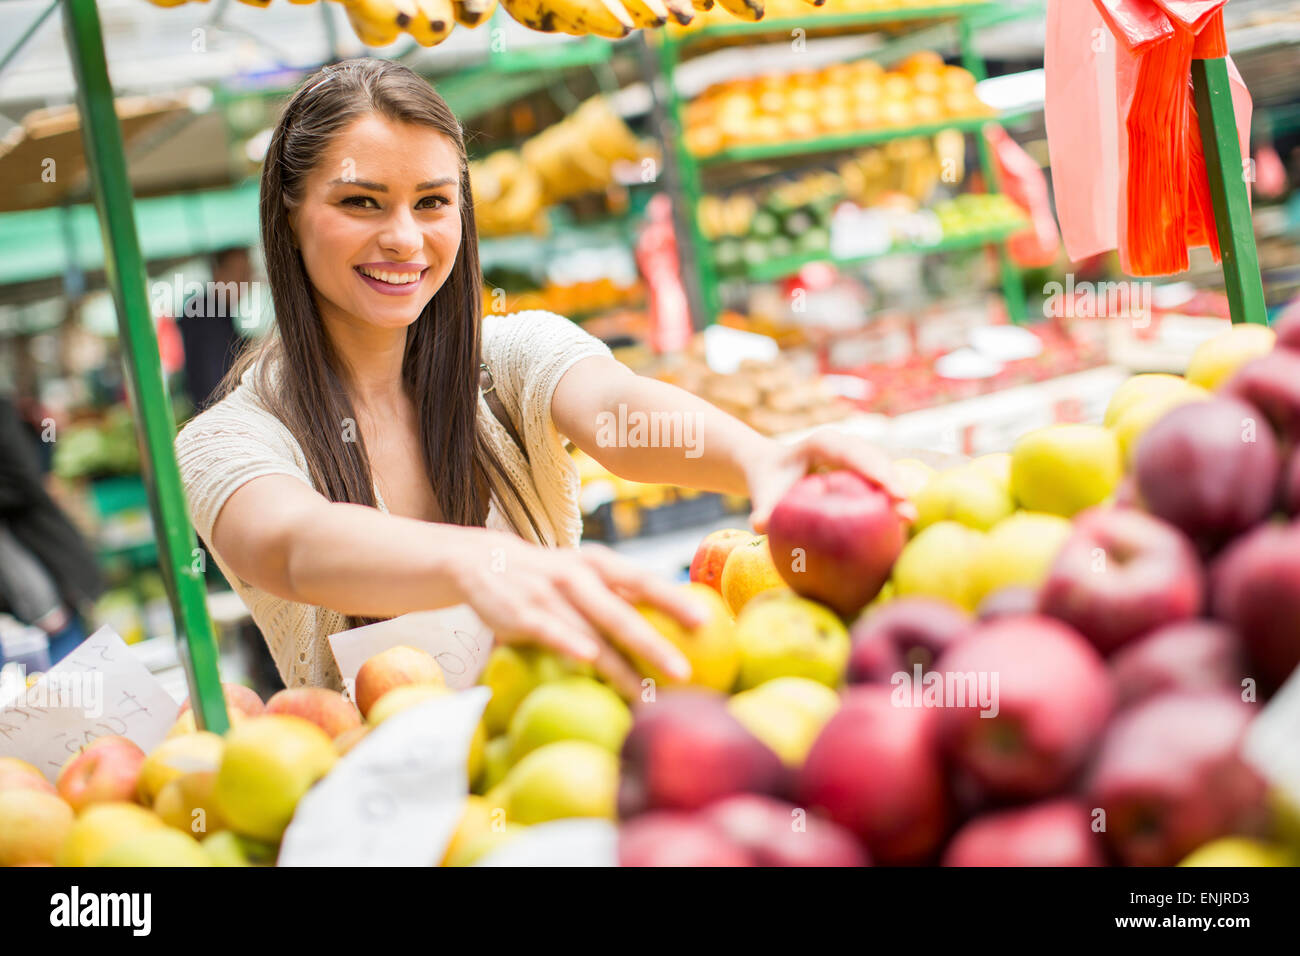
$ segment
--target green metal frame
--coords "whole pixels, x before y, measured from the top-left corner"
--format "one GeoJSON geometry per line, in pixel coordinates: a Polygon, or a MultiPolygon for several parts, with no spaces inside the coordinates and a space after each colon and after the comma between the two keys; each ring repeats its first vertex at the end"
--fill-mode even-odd
{"type": "Polygon", "coordinates": [[[64,0],[64,22],[67,44],[77,84],[77,99],[89,171],[106,254],[106,274],[116,307],[132,408],[142,437],[144,471],[154,525],[160,541],[160,566],[167,586],[197,725],[220,734],[230,726],[218,673],[218,648],[207,608],[204,578],[192,556],[199,554],[197,538],[189,521],[174,449],[175,429],[164,380],[146,285],[146,272],[132,211],[132,195],[113,91],[108,75],[101,26],[95,0],[64,0]]]}
{"type": "MultiPolygon", "coordinates": [[[[715,25],[680,34],[664,30],[657,45],[665,105],[671,128],[665,130],[666,152],[677,165],[679,188],[677,200],[687,206],[688,242],[679,244],[682,269],[696,274],[699,301],[691,303],[699,325],[713,324],[721,312],[721,280],[709,243],[702,234],[696,213],[704,191],[702,170],[730,164],[854,148],[909,137],[930,135],[949,129],[978,133],[990,122],[1012,122],[1028,114],[1009,114],[996,119],[976,118],[900,129],[874,130],[819,138],[804,142],[763,144],[733,148],[705,157],[694,157],[683,143],[683,102],[673,76],[687,49],[711,38],[776,35],[798,28],[814,29],[839,26],[872,30],[885,23],[910,23],[919,27],[913,36],[955,24],[963,65],[979,80],[986,78],[986,69],[974,45],[975,30],[997,4],[980,2],[828,16],[811,10],[806,18],[715,25]]],[[[1027,317],[1023,282],[1003,243],[1006,235],[999,233],[987,241],[997,248],[1002,291],[1010,319],[1018,324],[1027,317]]],[[[984,135],[978,135],[978,154],[989,192],[998,192],[996,168],[984,135]]],[[[747,278],[756,282],[755,275],[787,275],[790,262],[772,263],[772,269],[751,270],[747,278]]],[[[909,43],[907,36],[870,56],[889,60],[909,43]]],[[[895,250],[942,253],[952,249],[970,248],[970,241],[941,244],[930,249],[895,250]]],[[[807,261],[833,261],[824,256],[807,261]]]]}

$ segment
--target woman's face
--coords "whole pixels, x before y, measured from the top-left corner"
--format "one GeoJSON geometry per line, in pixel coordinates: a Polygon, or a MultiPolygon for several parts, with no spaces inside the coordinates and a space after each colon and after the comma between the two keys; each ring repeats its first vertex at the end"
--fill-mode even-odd
{"type": "Polygon", "coordinates": [[[449,275],[461,243],[461,217],[459,187],[459,161],[456,147],[448,137],[429,127],[392,121],[374,113],[356,119],[336,136],[304,184],[301,202],[290,211],[290,220],[323,317],[391,329],[404,328],[412,324],[449,275]]]}

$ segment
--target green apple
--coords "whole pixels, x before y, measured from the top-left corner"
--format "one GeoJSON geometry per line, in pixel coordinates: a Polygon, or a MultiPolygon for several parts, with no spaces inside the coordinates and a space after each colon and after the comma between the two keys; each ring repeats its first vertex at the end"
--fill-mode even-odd
{"type": "Polygon", "coordinates": [[[482,774],[473,791],[484,794],[492,790],[503,780],[511,765],[510,752],[510,741],[507,736],[501,735],[488,740],[484,748],[484,757],[482,774]]]}
{"type": "Polygon", "coordinates": [[[1245,837],[1233,836],[1217,839],[1201,846],[1177,864],[1182,867],[1295,867],[1300,861],[1284,847],[1245,837]]]}
{"type": "Polygon", "coordinates": [[[1100,503],[1113,494],[1122,476],[1119,444],[1114,434],[1103,426],[1075,424],[1057,424],[1029,432],[1015,444],[1012,454],[1012,484],[1015,497],[1025,509],[1069,517],[1086,508],[1100,503]]]}
{"type": "Polygon", "coordinates": [[[57,865],[69,867],[86,867],[109,849],[136,834],[165,827],[164,821],[155,813],[137,804],[121,802],[110,802],[90,806],[75,820],[57,860],[57,865]]]}
{"type": "Polygon", "coordinates": [[[434,698],[448,696],[455,692],[441,684],[429,683],[417,683],[398,686],[393,688],[374,701],[368,711],[367,722],[373,727],[379,725],[396,714],[416,706],[434,698]]]}
{"type": "Polygon", "coordinates": [[[1121,418],[1132,408],[1165,394],[1182,391],[1189,387],[1187,380],[1181,376],[1167,373],[1146,373],[1133,376],[1120,385],[1112,395],[1104,414],[1103,425],[1107,427],[1114,427],[1121,418]]]}
{"type": "Polygon", "coordinates": [[[55,863],[74,825],[74,813],[69,804],[55,794],[27,788],[17,788],[0,792],[0,867],[31,863],[55,863]]]}
{"type": "Polygon", "coordinates": [[[506,818],[509,822],[529,825],[556,819],[575,817],[615,818],[619,771],[618,757],[604,746],[583,740],[564,740],[540,747],[530,752],[514,765],[500,785],[485,797],[490,805],[506,807],[506,818]]]}
{"type": "Polygon", "coordinates": [[[166,738],[147,755],[138,780],[137,797],[143,805],[151,806],[164,787],[170,782],[185,773],[217,769],[220,764],[225,744],[222,737],[212,732],[202,731],[166,738]]]}
{"type": "Polygon", "coordinates": [[[1187,381],[1213,392],[1239,369],[1248,362],[1271,351],[1276,341],[1276,332],[1268,326],[1247,323],[1233,326],[1201,343],[1192,354],[1186,372],[1187,381]]]}
{"type": "Polygon", "coordinates": [[[842,682],[850,648],[847,630],[836,614],[824,606],[788,591],[775,591],[754,599],[744,607],[735,622],[741,657],[737,686],[742,691],[774,678],[790,676],[806,677],[836,689],[842,682]]]}
{"type": "Polygon", "coordinates": [[[1046,577],[1057,554],[1072,531],[1071,521],[1060,516],[1026,511],[1017,513],[1005,519],[984,535],[976,547],[972,562],[969,598],[975,607],[987,596],[1005,587],[1037,588],[1046,577]]]}
{"type": "MultiPolygon", "coordinates": [[[[661,609],[645,604],[638,605],[638,611],[657,631],[677,647],[687,659],[691,667],[691,675],[687,683],[726,692],[734,685],[740,662],[740,655],[735,626],[727,604],[718,592],[706,584],[690,583],[681,587],[698,604],[707,609],[709,617],[704,624],[690,631],[661,609]]],[[[634,658],[633,663],[642,674],[665,686],[677,683],[643,660],[634,658]]]]}
{"type": "Polygon", "coordinates": [[[278,848],[274,845],[244,837],[229,830],[224,830],[209,835],[201,841],[201,846],[213,866],[224,867],[274,866],[278,853],[278,848]]]}
{"type": "Polygon", "coordinates": [[[200,838],[204,834],[215,833],[229,827],[216,809],[214,796],[217,774],[216,770],[203,770],[184,774],[170,781],[159,793],[154,804],[154,811],[167,825],[200,838]]]}
{"type": "Polygon", "coordinates": [[[801,677],[783,677],[771,680],[731,697],[727,703],[728,710],[752,733],[792,768],[800,767],[821,730],[839,708],[840,698],[836,692],[820,682],[801,677]]]}
{"type": "Polygon", "coordinates": [[[907,543],[895,563],[892,574],[895,597],[924,596],[942,599],[968,611],[974,610],[972,579],[975,556],[984,534],[954,521],[945,521],[929,526],[907,543]]]}
{"type": "Polygon", "coordinates": [[[1013,512],[1014,506],[1008,490],[987,467],[975,468],[973,463],[937,474],[913,499],[919,514],[914,529],[918,531],[941,521],[952,520],[979,530],[986,530],[1013,512]]]}
{"type": "Polygon", "coordinates": [[[197,840],[175,829],[164,828],[138,833],[120,842],[98,857],[91,865],[98,867],[208,867],[214,864],[197,840]]]}
{"type": "Polygon", "coordinates": [[[573,675],[592,676],[594,671],[589,663],[571,660],[541,649],[508,645],[499,645],[493,649],[479,683],[489,688],[493,694],[484,711],[483,719],[490,737],[505,733],[516,707],[532,690],[541,684],[573,675]]]}
{"type": "Polygon", "coordinates": [[[544,684],[536,688],[520,703],[511,720],[508,732],[511,762],[516,763],[527,754],[542,746],[564,740],[584,740],[601,746],[612,753],[618,752],[631,726],[632,718],[627,704],[609,687],[591,678],[574,676],[544,684]]]}
{"type": "Polygon", "coordinates": [[[268,842],[278,843],[299,801],[313,785],[331,769],[338,758],[332,742],[322,729],[302,718],[286,715],[264,715],[247,719],[229,732],[216,783],[215,802],[218,811],[236,832],[268,842]]]}

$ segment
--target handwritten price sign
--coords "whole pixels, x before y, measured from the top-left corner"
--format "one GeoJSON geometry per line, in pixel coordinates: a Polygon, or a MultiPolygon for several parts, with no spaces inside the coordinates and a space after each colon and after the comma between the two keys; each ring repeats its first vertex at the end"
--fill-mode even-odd
{"type": "Polygon", "coordinates": [[[69,758],[99,737],[118,735],[129,738],[147,752],[162,741],[178,716],[178,705],[116,633],[106,627],[99,630],[45,674],[15,704],[0,710],[0,755],[17,757],[33,764],[52,781],[69,758]]]}
{"type": "Polygon", "coordinates": [[[460,605],[442,610],[414,612],[385,621],[338,633],[328,637],[345,686],[350,686],[362,664],[372,656],[397,645],[406,645],[424,650],[433,656],[441,667],[449,687],[459,690],[473,686],[486,663],[493,645],[493,634],[467,605],[460,605]]]}

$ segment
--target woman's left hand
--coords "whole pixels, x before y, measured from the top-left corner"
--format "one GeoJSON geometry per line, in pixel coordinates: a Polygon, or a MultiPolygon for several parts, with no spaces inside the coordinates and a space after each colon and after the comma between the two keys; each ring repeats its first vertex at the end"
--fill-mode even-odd
{"type": "Polygon", "coordinates": [[[883,450],[864,440],[828,428],[818,431],[794,444],[772,443],[772,454],[764,460],[755,463],[747,472],[748,485],[752,506],[751,522],[756,533],[765,534],[772,510],[783,495],[799,480],[811,472],[829,470],[847,470],[855,472],[881,488],[895,500],[898,513],[908,521],[916,520],[916,513],[906,494],[889,458],[883,450]]]}

